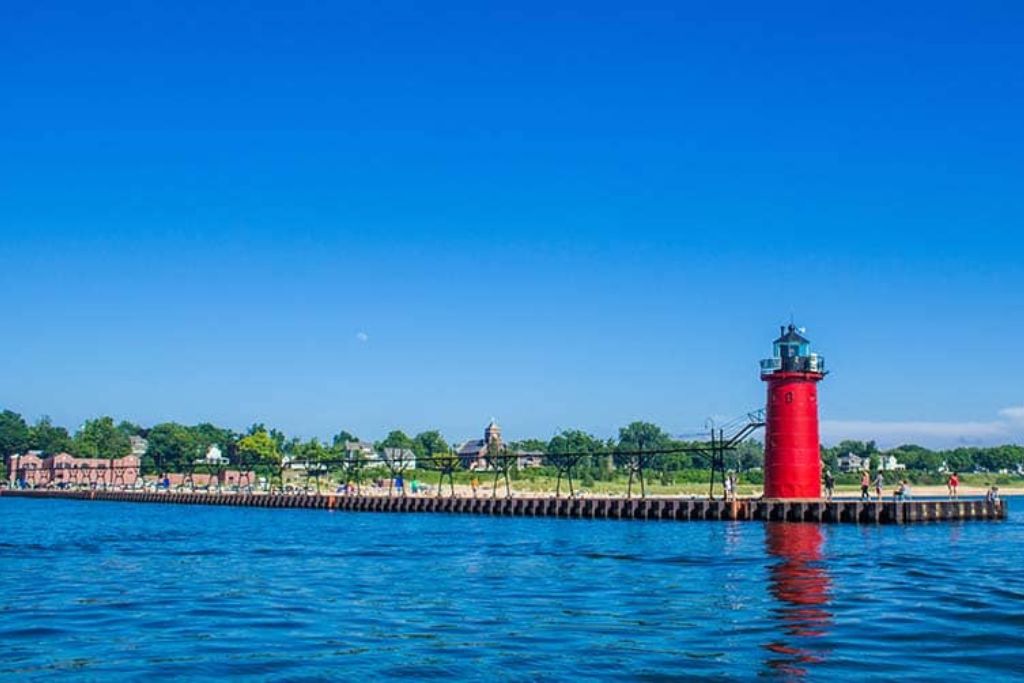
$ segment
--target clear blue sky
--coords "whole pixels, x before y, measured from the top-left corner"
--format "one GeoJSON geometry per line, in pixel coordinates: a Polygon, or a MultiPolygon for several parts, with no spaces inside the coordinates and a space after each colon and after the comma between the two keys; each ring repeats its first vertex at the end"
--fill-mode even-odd
{"type": "Polygon", "coordinates": [[[577,426],[606,436],[633,419],[650,419],[677,433],[693,432],[709,416],[732,417],[764,402],[756,364],[792,313],[833,370],[821,388],[825,440],[848,436],[941,445],[1024,440],[1024,301],[1024,79],[1023,10],[1019,3],[703,3],[515,3],[301,2],[7,3],[0,12],[0,283],[4,304],[0,342],[0,405],[74,427],[88,416],[107,414],[143,422],[210,420],[240,429],[261,420],[302,436],[326,436],[344,427],[365,437],[437,427],[452,441],[476,435],[494,415],[513,439],[577,426]]]}

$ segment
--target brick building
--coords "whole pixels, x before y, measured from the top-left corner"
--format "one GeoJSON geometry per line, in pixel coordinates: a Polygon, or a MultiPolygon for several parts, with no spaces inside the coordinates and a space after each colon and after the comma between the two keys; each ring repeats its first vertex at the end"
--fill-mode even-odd
{"type": "MultiPolygon", "coordinates": [[[[469,470],[485,470],[489,468],[487,457],[489,448],[499,451],[503,451],[502,430],[493,418],[485,429],[483,439],[475,439],[464,442],[458,449],[458,456],[463,468],[469,470]]],[[[504,451],[507,455],[515,457],[515,466],[519,469],[525,469],[541,467],[544,461],[544,454],[538,451],[528,451],[520,449],[512,449],[504,451]]]]}
{"type": "Polygon", "coordinates": [[[7,470],[9,481],[12,485],[23,485],[33,487],[80,485],[134,486],[140,479],[140,458],[136,454],[115,459],[93,458],[77,458],[66,452],[45,456],[40,451],[30,451],[24,454],[11,455],[7,460],[7,470]]]}

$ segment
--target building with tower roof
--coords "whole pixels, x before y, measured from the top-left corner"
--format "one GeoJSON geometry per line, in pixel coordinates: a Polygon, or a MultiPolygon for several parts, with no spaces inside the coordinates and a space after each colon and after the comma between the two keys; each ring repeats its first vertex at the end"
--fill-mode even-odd
{"type": "MultiPolygon", "coordinates": [[[[466,441],[458,448],[458,455],[462,468],[470,470],[484,470],[490,468],[487,460],[488,448],[499,450],[505,448],[502,439],[502,430],[493,417],[485,429],[483,438],[466,441]]],[[[535,468],[543,465],[544,453],[537,451],[527,451],[519,449],[506,449],[506,455],[515,456],[515,466],[519,469],[535,468]]]]}
{"type": "Polygon", "coordinates": [[[463,443],[458,450],[458,455],[462,468],[470,470],[480,470],[487,469],[488,465],[486,459],[488,448],[500,449],[502,445],[501,428],[493,417],[485,429],[483,439],[470,440],[463,443]]]}

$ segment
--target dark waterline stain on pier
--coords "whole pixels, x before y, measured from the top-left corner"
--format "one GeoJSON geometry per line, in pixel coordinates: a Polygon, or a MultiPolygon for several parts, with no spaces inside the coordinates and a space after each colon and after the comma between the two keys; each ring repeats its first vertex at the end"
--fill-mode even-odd
{"type": "Polygon", "coordinates": [[[209,678],[238,675],[259,678],[371,677],[509,679],[615,678],[674,679],[682,677],[860,679],[867,673],[906,678],[1024,675],[1021,609],[1024,598],[1024,520],[1015,512],[1004,522],[876,526],[754,523],[674,524],[616,524],[462,515],[319,514],[306,510],[148,505],[2,497],[0,509],[7,523],[0,548],[0,577],[9,588],[0,599],[0,676],[33,679],[68,673],[77,678],[136,679],[146,676],[209,678]]]}

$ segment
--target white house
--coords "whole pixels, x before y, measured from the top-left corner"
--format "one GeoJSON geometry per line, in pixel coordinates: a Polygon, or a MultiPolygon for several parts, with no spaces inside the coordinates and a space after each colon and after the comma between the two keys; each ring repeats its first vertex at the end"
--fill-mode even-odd
{"type": "Polygon", "coordinates": [[[898,462],[895,456],[882,454],[879,459],[879,468],[883,471],[901,471],[906,469],[906,465],[898,462]]]}
{"type": "Polygon", "coordinates": [[[345,445],[346,457],[348,461],[360,461],[363,467],[376,467],[383,464],[381,457],[376,451],[371,443],[360,441],[346,441],[345,445]]]}
{"type": "Polygon", "coordinates": [[[387,465],[395,470],[407,470],[416,468],[416,456],[412,450],[405,448],[384,448],[382,461],[387,465]]]}
{"type": "Polygon", "coordinates": [[[870,468],[870,457],[862,457],[852,453],[848,453],[838,458],[838,467],[841,472],[855,472],[870,468]]]}
{"type": "Polygon", "coordinates": [[[141,459],[145,454],[148,449],[148,440],[138,435],[131,435],[129,439],[131,450],[131,455],[135,456],[141,459]]]}
{"type": "Polygon", "coordinates": [[[211,444],[203,458],[196,460],[196,464],[213,465],[225,465],[229,464],[229,459],[223,455],[221,449],[215,444],[211,444]]]}

